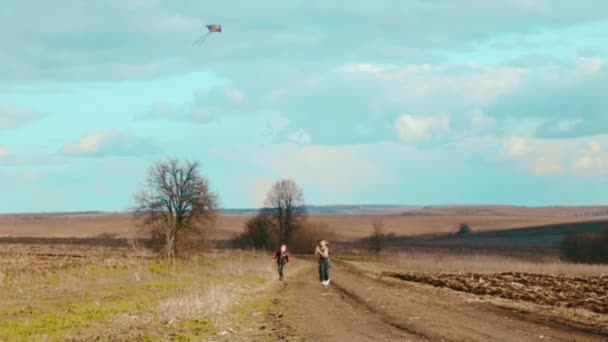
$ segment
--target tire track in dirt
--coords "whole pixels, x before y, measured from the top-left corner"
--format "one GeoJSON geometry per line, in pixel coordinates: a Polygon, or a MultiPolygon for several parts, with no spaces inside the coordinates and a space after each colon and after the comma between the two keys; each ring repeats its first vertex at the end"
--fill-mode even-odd
{"type": "MultiPolygon", "coordinates": [[[[593,324],[586,322],[577,321],[553,314],[548,314],[545,312],[535,312],[528,309],[525,310],[520,307],[509,305],[484,303],[486,309],[491,308],[491,311],[501,315],[507,315],[513,318],[524,321],[533,322],[545,326],[549,326],[558,329],[564,329],[587,335],[596,336],[608,340],[608,326],[605,326],[601,323],[597,324],[593,324]]],[[[334,261],[347,271],[360,277],[365,277],[387,286],[405,290],[412,286],[409,281],[403,280],[389,279],[392,277],[384,277],[384,273],[376,274],[372,274],[366,273],[355,266],[340,260],[341,261],[334,261]]]]}
{"type": "Polygon", "coordinates": [[[298,337],[293,326],[285,319],[285,310],[289,304],[286,297],[287,293],[287,283],[283,283],[275,296],[272,300],[272,305],[268,313],[266,318],[271,328],[271,336],[278,341],[304,341],[303,337],[298,337]]]}
{"type": "Polygon", "coordinates": [[[369,311],[373,313],[379,317],[381,321],[393,327],[403,331],[408,334],[419,337],[423,339],[428,339],[428,337],[414,327],[409,326],[389,316],[385,313],[378,311],[377,309],[370,305],[364,299],[349,291],[343,287],[334,282],[332,287],[341,295],[344,300],[350,300],[369,311]]]}
{"type": "Polygon", "coordinates": [[[428,339],[409,332],[403,327],[388,323],[385,317],[381,315],[371,307],[367,306],[355,295],[333,283],[328,287],[322,286],[317,279],[314,268],[291,279],[287,278],[282,287],[278,292],[268,317],[273,331],[273,337],[279,341],[382,341],[419,341],[428,339]]]}
{"type": "Polygon", "coordinates": [[[396,287],[394,283],[388,284],[381,279],[371,278],[352,266],[339,262],[334,262],[341,279],[358,291],[359,295],[364,297],[392,317],[406,317],[413,313],[418,317],[413,324],[418,331],[424,332],[434,340],[438,339],[472,341],[484,341],[488,340],[497,341],[536,341],[540,339],[558,341],[604,341],[606,337],[549,321],[544,317],[538,317],[524,316],[502,309],[470,303],[448,290],[434,288],[424,285],[404,282],[396,287]],[[373,292],[366,289],[373,288],[373,292]]]}
{"type": "Polygon", "coordinates": [[[320,286],[314,269],[287,280],[277,295],[273,324],[276,339],[282,341],[486,341],[602,341],[606,338],[547,322],[534,322],[516,315],[511,315],[505,310],[492,310],[466,301],[448,291],[411,283],[400,286],[392,286],[372,278],[345,264],[334,261],[332,265],[332,284],[328,287],[320,286]]]}

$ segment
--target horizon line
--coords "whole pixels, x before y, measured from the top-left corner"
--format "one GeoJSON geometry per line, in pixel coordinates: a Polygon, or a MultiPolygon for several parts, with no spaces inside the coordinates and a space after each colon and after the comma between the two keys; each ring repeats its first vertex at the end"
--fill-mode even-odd
{"type": "MultiPolygon", "coordinates": [[[[587,204],[567,205],[561,204],[539,205],[503,204],[494,204],[454,203],[452,204],[363,204],[308,204],[304,207],[313,208],[363,208],[400,208],[425,209],[453,207],[510,207],[535,209],[550,208],[581,208],[608,207],[608,204],[587,204]]],[[[123,210],[73,210],[51,211],[34,211],[12,212],[0,212],[0,215],[23,214],[89,214],[112,213],[130,213],[131,209],[123,210]]],[[[264,207],[229,207],[227,208],[219,208],[218,212],[227,211],[256,211],[266,208],[264,207]]]]}

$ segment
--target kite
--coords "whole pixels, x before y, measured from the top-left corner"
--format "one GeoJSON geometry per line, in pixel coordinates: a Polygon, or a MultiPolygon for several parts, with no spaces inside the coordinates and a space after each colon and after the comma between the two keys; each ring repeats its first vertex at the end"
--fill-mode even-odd
{"type": "Polygon", "coordinates": [[[206,27],[208,30],[209,31],[202,36],[196,41],[192,44],[193,46],[198,44],[202,44],[212,33],[221,33],[222,31],[221,25],[214,24],[212,25],[206,25],[206,27]]]}

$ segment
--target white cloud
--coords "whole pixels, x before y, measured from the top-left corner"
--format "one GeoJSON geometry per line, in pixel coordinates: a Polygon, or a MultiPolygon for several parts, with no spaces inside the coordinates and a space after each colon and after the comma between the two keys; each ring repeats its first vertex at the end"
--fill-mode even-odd
{"type": "Polygon", "coordinates": [[[395,123],[395,128],[400,139],[407,142],[416,142],[430,139],[434,131],[448,131],[450,128],[450,120],[448,116],[439,117],[425,116],[415,116],[408,114],[404,114],[399,117],[395,123]]]}
{"type": "MultiPolygon", "coordinates": [[[[474,68],[464,68],[468,72],[455,74],[450,72],[445,66],[434,66],[424,64],[420,65],[409,65],[403,68],[394,68],[379,74],[380,79],[386,82],[393,90],[395,98],[403,103],[423,103],[427,106],[437,104],[437,98],[441,98],[443,106],[447,105],[452,106],[456,105],[477,108],[492,102],[499,96],[510,93],[521,84],[526,73],[525,69],[509,67],[489,67],[484,69],[474,68]]],[[[442,108],[437,105],[433,108],[442,108]]]]}
{"type": "Polygon", "coordinates": [[[272,137],[276,136],[280,132],[284,129],[289,126],[290,122],[289,119],[277,112],[266,113],[264,118],[266,127],[265,133],[272,137]]]}
{"type": "Polygon", "coordinates": [[[64,146],[63,151],[69,154],[90,154],[98,152],[101,148],[103,141],[115,135],[117,133],[109,131],[104,132],[98,132],[84,135],[77,143],[69,143],[64,146]]]}
{"type": "Polygon", "coordinates": [[[557,175],[563,173],[564,169],[560,162],[559,155],[551,154],[547,154],[549,155],[539,156],[537,160],[534,160],[531,166],[532,172],[539,175],[557,175]]]}
{"type": "Polygon", "coordinates": [[[370,133],[370,129],[367,125],[363,124],[358,124],[357,127],[357,132],[362,136],[368,136],[370,133]]]}
{"type": "Polygon", "coordinates": [[[479,110],[474,110],[470,115],[470,121],[471,125],[475,128],[482,128],[487,127],[493,124],[494,120],[490,117],[486,115],[483,111],[479,110]]]}
{"type": "Polygon", "coordinates": [[[516,161],[521,166],[535,174],[544,175],[568,175],[589,176],[605,174],[608,170],[608,154],[604,151],[602,146],[608,144],[608,135],[603,135],[590,140],[581,138],[561,139],[542,139],[519,137],[513,137],[504,142],[504,148],[507,158],[512,161],[516,161]]]}
{"type": "Polygon", "coordinates": [[[257,154],[261,160],[255,160],[256,164],[262,165],[274,173],[280,178],[292,178],[310,187],[323,189],[323,193],[340,192],[347,193],[358,187],[370,185],[369,179],[386,180],[389,176],[378,166],[361,155],[370,156],[365,153],[360,153],[363,148],[356,146],[299,145],[285,144],[273,146],[257,154]]]}
{"type": "Polygon", "coordinates": [[[587,141],[587,147],[584,151],[580,157],[575,160],[573,167],[575,171],[584,174],[592,174],[601,173],[604,171],[608,170],[608,154],[603,150],[602,146],[599,142],[595,141],[587,141]]]}
{"type": "Polygon", "coordinates": [[[177,112],[176,107],[172,104],[165,102],[156,102],[151,105],[146,113],[138,117],[148,119],[160,119],[158,120],[166,119],[170,119],[174,118],[177,112]]]}
{"type": "Polygon", "coordinates": [[[257,208],[263,207],[267,194],[274,182],[272,179],[266,178],[257,178],[249,182],[245,185],[250,199],[250,203],[257,208]]]}
{"type": "Polygon", "coordinates": [[[136,137],[134,133],[130,132],[125,133],[111,130],[96,132],[83,135],[76,143],[67,143],[62,147],[62,152],[68,155],[81,156],[107,156],[111,155],[120,156],[129,156],[134,155],[147,154],[156,150],[156,145],[148,140],[143,140],[136,137]]]}
{"type": "Polygon", "coordinates": [[[384,71],[384,68],[377,65],[365,63],[361,63],[363,64],[351,64],[345,65],[339,68],[340,72],[353,73],[369,73],[373,74],[378,73],[384,71]]]}
{"type": "Polygon", "coordinates": [[[228,100],[234,103],[240,103],[244,101],[245,95],[243,91],[236,89],[235,89],[230,88],[225,90],[225,95],[228,100]]]}
{"type": "Polygon", "coordinates": [[[28,109],[10,105],[0,103],[0,129],[5,129],[17,127],[22,125],[28,122],[36,120],[41,118],[43,116],[41,114],[35,111],[28,109]]]}
{"type": "Polygon", "coordinates": [[[289,141],[300,144],[309,144],[311,139],[310,136],[306,131],[301,129],[297,131],[290,134],[289,133],[288,139],[289,141]]]}
{"type": "Polygon", "coordinates": [[[582,119],[563,119],[558,121],[555,127],[555,131],[562,133],[565,133],[570,131],[580,125],[583,121],[582,119]]]}
{"type": "Polygon", "coordinates": [[[531,150],[531,145],[529,139],[523,137],[519,137],[515,136],[508,139],[504,145],[505,150],[508,155],[512,157],[519,157],[527,155],[531,150]]]}
{"type": "Polygon", "coordinates": [[[597,73],[602,70],[605,64],[604,58],[596,57],[577,57],[577,69],[580,73],[585,74],[593,74],[597,73]]]}
{"type": "Polygon", "coordinates": [[[32,171],[24,171],[22,177],[23,175],[23,179],[28,182],[33,182],[39,180],[41,176],[40,173],[32,171]]]}
{"type": "Polygon", "coordinates": [[[149,63],[157,66],[140,75],[149,77],[151,73],[179,73],[202,67],[222,67],[229,63],[252,66],[268,60],[268,50],[276,59],[271,63],[319,60],[343,60],[344,56],[355,56],[360,60],[385,60],[424,59],[426,53],[438,51],[442,54],[456,48],[460,52],[473,43],[487,41],[489,36],[499,37],[503,34],[514,32],[523,35],[543,29],[551,30],[604,19],[608,11],[608,6],[598,3],[591,6],[578,6],[571,1],[552,1],[550,9],[537,10],[527,4],[546,1],[518,1],[507,4],[489,4],[485,1],[473,0],[465,3],[445,1],[428,2],[360,1],[345,6],[340,3],[318,2],[274,3],[272,12],[263,6],[229,2],[208,6],[201,17],[200,1],[185,0],[170,4],[141,0],[134,2],[107,3],[101,2],[77,8],[66,4],[39,4],[39,11],[31,11],[28,4],[11,6],[11,10],[0,14],[3,29],[0,36],[11,48],[0,56],[0,64],[15,66],[6,70],[5,80],[54,80],[67,77],[91,80],[122,76],[125,71],[149,63]],[[189,46],[204,29],[203,24],[210,23],[213,19],[222,18],[227,31],[208,40],[203,48],[193,48],[189,46]],[[333,25],[315,20],[325,13],[334,13],[344,19],[349,25],[333,25]],[[374,18],[384,18],[381,24],[368,25],[374,18]],[[254,25],[271,21],[273,25],[254,25]],[[487,21],[489,25],[479,25],[480,21],[487,21]],[[436,20],[420,20],[429,16],[436,20]],[[37,22],[36,28],[27,23],[37,22]]]}
{"type": "Polygon", "coordinates": [[[0,158],[3,158],[8,156],[9,154],[8,150],[4,148],[1,148],[0,146],[0,158]]]}
{"type": "MultiPolygon", "coordinates": [[[[337,146],[327,145],[309,145],[283,144],[253,147],[246,149],[235,147],[226,149],[221,153],[243,164],[245,183],[249,194],[257,194],[257,199],[262,198],[270,183],[269,179],[293,178],[303,189],[307,198],[316,203],[340,203],[357,201],[366,202],[365,194],[374,193],[391,193],[396,187],[413,182],[411,178],[404,176],[403,169],[422,178],[428,177],[428,167],[438,171],[437,175],[449,166],[453,168],[464,167],[464,148],[444,145],[439,149],[422,150],[410,145],[387,141],[378,143],[354,144],[337,146]],[[254,175],[258,175],[266,181],[258,181],[254,175]]],[[[443,175],[448,179],[451,175],[443,175]]]]}
{"type": "Polygon", "coordinates": [[[520,166],[534,174],[543,175],[550,175],[559,174],[564,171],[562,164],[560,150],[564,142],[556,141],[548,141],[525,137],[515,136],[506,140],[503,145],[507,158],[510,160],[518,162],[520,166]]]}

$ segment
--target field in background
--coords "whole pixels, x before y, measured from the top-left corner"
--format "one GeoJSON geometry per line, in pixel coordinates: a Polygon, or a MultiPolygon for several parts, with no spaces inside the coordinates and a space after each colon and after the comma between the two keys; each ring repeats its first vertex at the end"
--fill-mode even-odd
{"type": "MultiPolygon", "coordinates": [[[[283,320],[277,313],[292,304],[277,301],[277,293],[286,293],[276,280],[275,267],[268,254],[225,250],[210,252],[193,259],[172,264],[156,259],[151,252],[138,246],[137,240],[128,237],[146,237],[138,232],[127,214],[89,213],[68,214],[36,214],[0,215],[0,340],[75,340],[108,339],[113,336],[123,336],[125,340],[233,340],[237,337],[248,340],[275,340],[273,320],[283,320]],[[120,242],[120,244],[98,244],[98,240],[120,242]],[[38,238],[37,243],[27,244],[32,238],[38,238]],[[81,238],[70,241],[55,238],[81,238]]],[[[581,331],[608,336],[608,302],[606,298],[608,266],[575,264],[561,261],[554,248],[568,230],[595,231],[606,227],[608,221],[602,208],[563,208],[455,207],[411,208],[398,213],[380,209],[332,208],[334,213],[312,213],[309,220],[327,223],[340,243],[333,245],[334,274],[345,269],[358,280],[372,279],[374,286],[398,289],[400,295],[407,297],[412,286],[439,291],[447,303],[484,303],[506,309],[505,315],[530,315],[581,331]],[[388,247],[379,255],[367,253],[360,239],[371,234],[373,222],[382,219],[384,233],[395,233],[388,247]],[[468,224],[473,232],[462,235],[455,234],[462,222],[468,224]]],[[[240,232],[252,213],[242,212],[237,215],[221,215],[210,238],[217,240],[229,239],[240,232]]],[[[314,264],[297,256],[288,268],[289,282],[294,278],[316,282],[314,264]]],[[[428,313],[434,320],[435,312],[443,312],[442,306],[433,302],[428,313]]],[[[290,300],[318,300],[316,296],[295,294],[290,300]]],[[[391,291],[373,294],[390,301],[395,298],[391,291]]],[[[336,295],[337,307],[342,307],[344,298],[336,295]]],[[[359,312],[366,320],[370,312],[366,309],[359,312]]],[[[368,285],[357,290],[364,296],[368,285]]],[[[340,278],[331,283],[339,287],[340,278]]],[[[290,328],[279,324],[280,330],[290,328]]]]}
{"type": "MultiPolygon", "coordinates": [[[[578,222],[594,219],[608,218],[608,211],[603,207],[564,207],[532,208],[500,206],[479,206],[413,207],[363,207],[343,206],[311,212],[310,221],[326,222],[335,232],[336,238],[342,242],[362,238],[370,234],[373,222],[380,216],[384,224],[384,232],[407,236],[454,233],[461,223],[466,223],[476,232],[556,224],[566,222],[578,222]],[[330,211],[334,213],[319,213],[330,211]]],[[[130,237],[134,236],[145,237],[137,228],[128,214],[120,213],[73,213],[71,214],[8,214],[0,215],[0,237],[51,237],[55,238],[78,237],[130,237]]],[[[244,223],[254,215],[253,211],[243,210],[236,214],[220,214],[216,227],[211,233],[210,239],[221,240],[229,239],[242,231],[244,223]]]]}

